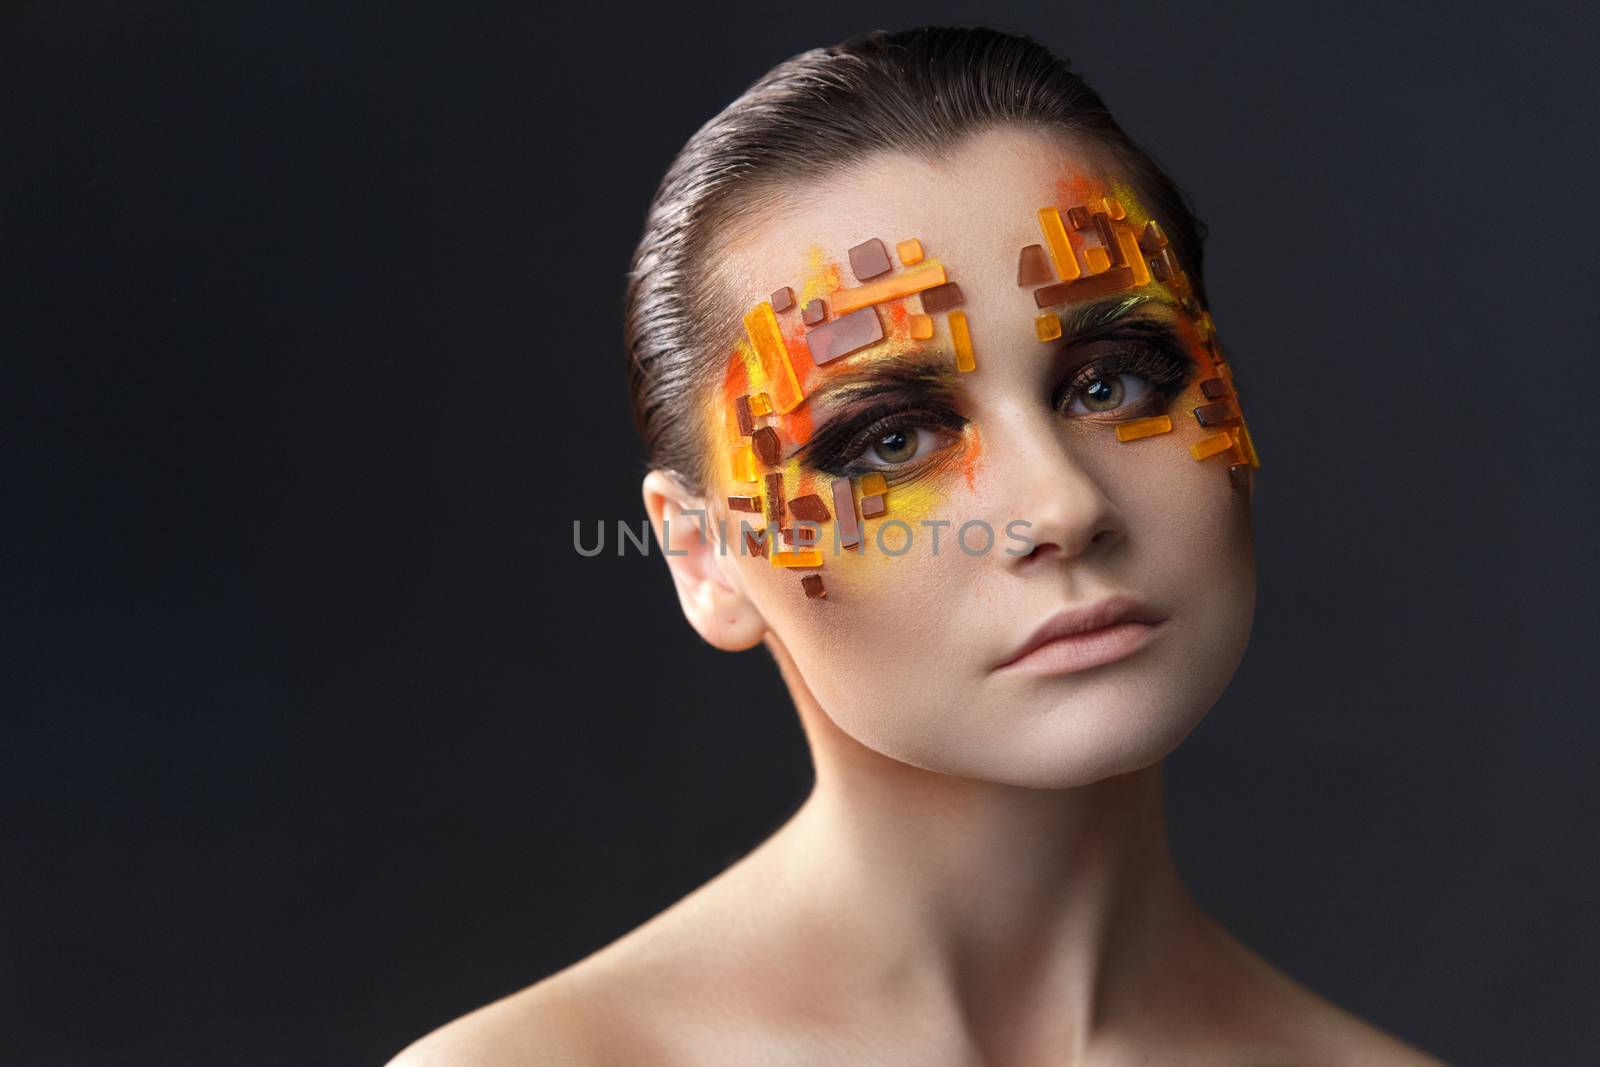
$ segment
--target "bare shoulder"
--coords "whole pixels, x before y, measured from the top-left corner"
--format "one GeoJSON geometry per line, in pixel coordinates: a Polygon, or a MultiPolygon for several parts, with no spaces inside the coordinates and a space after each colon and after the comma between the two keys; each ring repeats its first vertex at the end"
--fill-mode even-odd
{"type": "Polygon", "coordinates": [[[597,987],[596,972],[602,969],[586,961],[457,1018],[414,1041],[387,1063],[386,1067],[577,1067],[647,1061],[640,1053],[653,1044],[627,991],[620,983],[597,987]]]}
{"type": "Polygon", "coordinates": [[[1305,1028],[1298,1036],[1299,1057],[1296,1062],[1319,1065],[1362,1067],[1450,1067],[1445,1062],[1329,1001],[1318,997],[1318,1004],[1303,1016],[1305,1028]]]}
{"type": "Polygon", "coordinates": [[[582,1013],[564,1010],[565,992],[549,979],[460,1016],[417,1039],[390,1060],[385,1067],[497,1067],[514,1064],[532,1067],[561,1064],[583,1065],[600,1062],[591,1035],[591,1023],[582,1013]]]}
{"type": "Polygon", "coordinates": [[[1225,961],[1210,977],[1217,979],[1211,986],[1220,999],[1208,1005],[1213,1019],[1226,1020],[1225,1038],[1233,1050],[1217,1062],[1293,1063],[1314,1067],[1450,1067],[1442,1060],[1384,1030],[1301,983],[1212,922],[1212,932],[1226,948],[1218,957],[1225,961]],[[1241,1049],[1249,1053],[1240,1059],[1241,1049]]]}
{"type": "Polygon", "coordinates": [[[1349,1052],[1347,1062],[1354,1064],[1381,1064],[1396,1067],[1449,1067],[1444,1061],[1433,1056],[1423,1050],[1361,1020],[1356,1019],[1360,1031],[1351,1035],[1346,1046],[1349,1052]]]}
{"type": "Polygon", "coordinates": [[[1394,1067],[1449,1067],[1443,1061],[1315,993],[1306,990],[1307,1005],[1290,1018],[1297,1029],[1294,1035],[1294,1044],[1298,1051],[1297,1062],[1319,1065],[1394,1067]]]}
{"type": "Polygon", "coordinates": [[[683,1057],[726,1021],[725,1005],[714,997],[708,1002],[700,973],[716,954],[715,916],[705,917],[693,894],[607,945],[549,977],[455,1019],[406,1046],[386,1067],[589,1067],[595,1065],[689,1062],[683,1057]]]}
{"type": "Polygon", "coordinates": [[[1300,1018],[1307,1045],[1307,1062],[1320,1064],[1379,1065],[1383,1067],[1449,1067],[1444,1062],[1418,1047],[1358,1016],[1344,1007],[1310,990],[1304,990],[1304,996],[1310,1001],[1300,1018]]]}

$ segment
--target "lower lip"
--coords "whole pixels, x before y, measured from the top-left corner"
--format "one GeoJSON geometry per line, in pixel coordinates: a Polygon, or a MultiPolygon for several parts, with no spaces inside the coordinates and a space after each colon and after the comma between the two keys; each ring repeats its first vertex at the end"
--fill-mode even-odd
{"type": "Polygon", "coordinates": [[[1070,673],[1109,663],[1126,657],[1146,644],[1158,630],[1160,624],[1127,622],[1086,632],[1053,639],[1003,667],[1002,670],[1041,674],[1070,673]]]}

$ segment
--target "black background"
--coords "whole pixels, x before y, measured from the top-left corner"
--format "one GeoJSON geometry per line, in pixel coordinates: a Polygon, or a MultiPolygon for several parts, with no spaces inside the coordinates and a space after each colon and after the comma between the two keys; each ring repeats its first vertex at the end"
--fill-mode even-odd
{"type": "Polygon", "coordinates": [[[1206,276],[1263,460],[1256,500],[1261,587],[1252,649],[1226,698],[1168,763],[1169,814],[1179,865],[1200,901],[1264,955],[1333,1000],[1458,1064],[1574,1063],[1596,1044],[1596,582],[1593,19],[1580,5],[1250,7],[1162,4],[665,7],[642,19],[612,6],[43,3],[3,9],[0,426],[1,792],[0,1060],[8,1064],[378,1064],[424,1031],[555,971],[634,927],[719,871],[785,819],[810,785],[801,731],[765,653],[716,654],[685,625],[659,558],[575,555],[571,522],[639,518],[640,451],[628,425],[619,335],[623,273],[655,182],[684,139],[774,61],[873,27],[980,19],[1032,35],[1071,59],[1190,194],[1213,232],[1206,276]]]}

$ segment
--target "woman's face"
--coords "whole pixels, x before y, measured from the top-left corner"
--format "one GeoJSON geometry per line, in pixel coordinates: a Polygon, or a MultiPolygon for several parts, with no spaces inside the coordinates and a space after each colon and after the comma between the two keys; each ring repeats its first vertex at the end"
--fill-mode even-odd
{"type": "Polygon", "coordinates": [[[1254,453],[1209,323],[1138,196],[1103,153],[1016,128],[975,136],[932,165],[898,153],[873,156],[824,180],[809,180],[769,197],[763,220],[728,236],[711,267],[737,297],[745,321],[730,323],[726,375],[705,406],[714,509],[730,529],[721,567],[789,653],[820,706],[845,733],[884,755],[941,773],[1041,787],[1082,784],[1151,764],[1173,749],[1221,695],[1246,648],[1255,599],[1250,500],[1254,453]],[[1083,648],[1059,644],[1007,665],[1051,617],[1118,597],[1137,600],[1145,620],[1083,648]],[[815,523],[815,549],[775,532],[804,526],[815,523]],[[739,530],[769,531],[765,555],[739,530]]]}

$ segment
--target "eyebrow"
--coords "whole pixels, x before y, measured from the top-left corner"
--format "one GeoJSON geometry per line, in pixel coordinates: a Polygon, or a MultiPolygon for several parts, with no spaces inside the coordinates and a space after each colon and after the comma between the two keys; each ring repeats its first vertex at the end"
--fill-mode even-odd
{"type": "MultiPolygon", "coordinates": [[[[955,369],[945,345],[929,343],[898,357],[877,357],[846,370],[842,367],[809,393],[808,400],[832,405],[861,403],[886,394],[922,399],[949,397],[965,375],[955,369]]],[[[1137,310],[1154,305],[1181,311],[1179,304],[1153,293],[1138,293],[1079,304],[1061,313],[1062,335],[1049,351],[1059,351],[1102,333],[1137,310]]],[[[859,355],[871,355],[870,349],[859,355]]]]}
{"type": "Polygon", "coordinates": [[[1137,293],[1078,305],[1060,315],[1062,334],[1058,344],[1066,346],[1103,331],[1118,321],[1127,317],[1133,312],[1147,306],[1160,306],[1175,310],[1182,310],[1176,302],[1154,293],[1137,293]]]}
{"type": "MultiPolygon", "coordinates": [[[[1180,305],[1161,295],[1147,292],[1129,294],[1091,302],[1080,303],[1059,314],[1062,331],[1057,347],[1064,347],[1099,333],[1138,310],[1148,307],[1163,307],[1180,312],[1180,305]]],[[[914,349],[902,359],[885,359],[878,354],[879,363],[862,362],[866,372],[846,372],[829,379],[816,393],[831,390],[834,381],[852,386],[859,378],[881,377],[885,368],[912,362],[927,362],[937,366],[949,357],[944,345],[931,343],[914,349]]],[[[873,355],[873,349],[867,349],[857,355],[864,357],[873,355]]],[[[841,364],[850,364],[852,357],[845,357],[841,364]]]]}
{"type": "Polygon", "coordinates": [[[930,346],[916,349],[902,357],[883,357],[834,374],[810,393],[809,400],[840,404],[858,403],[885,394],[933,396],[949,394],[962,377],[942,347],[930,346]]]}

